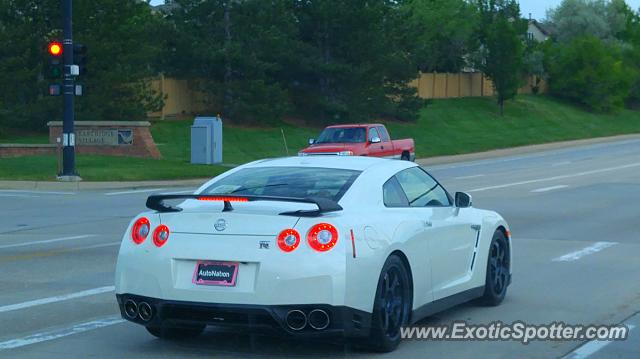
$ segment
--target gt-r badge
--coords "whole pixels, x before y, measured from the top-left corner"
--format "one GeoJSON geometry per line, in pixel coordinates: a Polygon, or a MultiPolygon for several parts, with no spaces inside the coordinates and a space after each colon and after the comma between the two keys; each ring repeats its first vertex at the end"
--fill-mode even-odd
{"type": "Polygon", "coordinates": [[[219,219],[215,222],[214,227],[217,231],[224,231],[226,228],[227,223],[225,219],[219,219]]]}
{"type": "Polygon", "coordinates": [[[259,244],[259,249],[269,249],[270,247],[270,245],[269,241],[260,241],[259,244]]]}

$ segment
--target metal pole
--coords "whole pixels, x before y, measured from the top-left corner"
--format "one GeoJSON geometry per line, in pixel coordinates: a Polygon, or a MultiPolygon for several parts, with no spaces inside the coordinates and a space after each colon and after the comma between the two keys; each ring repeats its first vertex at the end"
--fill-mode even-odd
{"type": "Polygon", "coordinates": [[[63,30],[63,99],[64,103],[63,132],[63,167],[61,176],[77,176],[75,165],[75,144],[74,121],[74,78],[70,72],[70,68],[73,63],[72,17],[72,0],[62,0],[63,30]]]}

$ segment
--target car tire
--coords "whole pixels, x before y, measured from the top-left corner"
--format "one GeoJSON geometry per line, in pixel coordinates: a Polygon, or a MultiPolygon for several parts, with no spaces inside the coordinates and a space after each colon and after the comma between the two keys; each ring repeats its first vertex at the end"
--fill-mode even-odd
{"type": "Polygon", "coordinates": [[[395,255],[391,255],[384,264],[379,279],[375,297],[370,336],[367,343],[367,347],[376,351],[383,352],[390,352],[396,349],[401,340],[400,327],[408,325],[410,317],[412,305],[412,293],[409,275],[405,264],[399,256],[395,255]]]}
{"type": "Polygon", "coordinates": [[[407,152],[403,152],[401,155],[401,160],[410,161],[410,154],[407,152]]]}
{"type": "Polygon", "coordinates": [[[506,237],[502,231],[496,230],[493,236],[489,249],[487,264],[486,276],[484,293],[480,300],[481,304],[489,306],[497,306],[503,301],[509,284],[510,266],[509,248],[506,237]]]}
{"type": "Polygon", "coordinates": [[[205,329],[205,325],[194,325],[196,326],[182,327],[154,326],[146,326],[147,331],[154,336],[161,339],[174,340],[178,340],[192,338],[199,336],[205,329]]]}

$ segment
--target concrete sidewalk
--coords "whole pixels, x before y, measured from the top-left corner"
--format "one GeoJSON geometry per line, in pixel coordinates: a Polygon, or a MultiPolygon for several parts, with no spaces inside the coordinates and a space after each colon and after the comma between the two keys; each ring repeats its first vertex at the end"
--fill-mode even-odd
{"type": "MultiPolygon", "coordinates": [[[[34,181],[0,181],[0,189],[23,190],[65,190],[69,191],[115,189],[123,189],[181,187],[194,187],[199,186],[211,178],[199,178],[184,180],[115,182],[117,181],[99,182],[90,182],[86,181],[74,182],[34,181]]],[[[630,140],[640,140],[640,134],[624,135],[557,142],[500,149],[482,152],[417,159],[416,163],[425,166],[448,163],[463,162],[535,153],[551,150],[584,146],[595,144],[625,141],[630,140]]]]}

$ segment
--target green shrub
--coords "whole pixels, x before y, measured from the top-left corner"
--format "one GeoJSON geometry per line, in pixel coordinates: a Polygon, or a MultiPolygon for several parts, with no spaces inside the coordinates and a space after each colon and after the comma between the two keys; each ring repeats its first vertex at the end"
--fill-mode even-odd
{"type": "Polygon", "coordinates": [[[561,98],[580,104],[593,111],[600,112],[610,112],[622,108],[627,97],[633,80],[630,70],[624,66],[619,49],[614,46],[594,37],[587,36],[575,39],[566,45],[554,45],[547,50],[546,65],[549,75],[549,90],[552,95],[561,98]]]}

